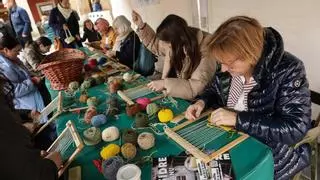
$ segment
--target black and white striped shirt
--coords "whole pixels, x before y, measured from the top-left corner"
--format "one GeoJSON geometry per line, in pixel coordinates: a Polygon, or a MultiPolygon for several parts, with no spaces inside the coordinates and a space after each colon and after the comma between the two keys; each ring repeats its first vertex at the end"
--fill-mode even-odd
{"type": "Polygon", "coordinates": [[[257,84],[255,80],[251,77],[249,82],[245,84],[245,80],[244,76],[234,76],[236,77],[232,77],[232,80],[227,103],[227,107],[230,108],[234,109],[238,111],[246,111],[248,110],[247,103],[248,98],[248,94],[256,84],[257,84]]]}

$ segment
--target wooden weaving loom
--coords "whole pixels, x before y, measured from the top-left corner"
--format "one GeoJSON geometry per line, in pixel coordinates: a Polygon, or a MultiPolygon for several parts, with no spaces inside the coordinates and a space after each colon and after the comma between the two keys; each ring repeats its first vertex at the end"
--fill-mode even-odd
{"type": "MultiPolygon", "coordinates": [[[[125,90],[124,91],[118,90],[117,93],[121,99],[123,99],[127,104],[131,105],[135,104],[133,100],[138,98],[141,97],[145,96],[154,92],[145,85],[141,85],[139,86],[125,90]]],[[[150,99],[151,101],[152,102],[165,97],[165,95],[163,94],[160,95],[150,99]]]]}
{"type": "MultiPolygon", "coordinates": [[[[189,120],[173,128],[165,127],[164,130],[165,134],[181,146],[187,151],[189,152],[195,157],[201,160],[205,163],[207,163],[211,161],[220,155],[229,150],[249,137],[247,134],[239,133],[239,137],[218,148],[218,149],[209,155],[202,151],[201,149],[205,148],[205,144],[206,145],[213,142],[217,139],[220,138],[228,132],[218,127],[207,127],[207,119],[202,119],[209,115],[213,111],[205,111],[199,118],[194,121],[189,120]]],[[[225,138],[227,139],[223,141],[227,141],[229,139],[225,138]]]]}
{"type": "Polygon", "coordinates": [[[63,107],[62,105],[63,97],[61,92],[59,92],[57,97],[48,105],[40,112],[40,115],[39,120],[47,116],[52,113],[56,110],[55,114],[43,125],[41,127],[36,133],[35,135],[39,134],[42,130],[43,130],[52,122],[63,112],[62,107],[63,107]]]}
{"type": "Polygon", "coordinates": [[[47,151],[48,153],[53,152],[59,152],[62,158],[63,162],[63,166],[59,169],[58,174],[59,178],[67,168],[84,147],[83,143],[72,121],[68,121],[66,124],[66,127],[59,136],[54,142],[48,149],[47,151]]]}

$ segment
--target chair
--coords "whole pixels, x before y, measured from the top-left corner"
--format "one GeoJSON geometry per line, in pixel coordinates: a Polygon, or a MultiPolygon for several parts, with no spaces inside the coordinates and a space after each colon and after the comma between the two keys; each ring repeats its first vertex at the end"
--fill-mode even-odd
{"type": "MultiPolygon", "coordinates": [[[[301,144],[308,143],[311,145],[312,150],[311,159],[311,163],[310,167],[311,167],[311,180],[318,180],[318,163],[319,150],[318,137],[320,137],[320,128],[319,124],[320,120],[320,112],[317,118],[314,122],[314,128],[310,129],[307,133],[305,137],[299,142],[295,145],[295,148],[301,145],[301,144]]],[[[316,92],[312,91],[311,92],[311,97],[312,103],[319,105],[320,105],[320,94],[316,92]]],[[[309,178],[302,174],[302,171],[298,173],[298,174],[294,176],[293,180],[308,179],[310,179],[310,178],[309,178]]]]}

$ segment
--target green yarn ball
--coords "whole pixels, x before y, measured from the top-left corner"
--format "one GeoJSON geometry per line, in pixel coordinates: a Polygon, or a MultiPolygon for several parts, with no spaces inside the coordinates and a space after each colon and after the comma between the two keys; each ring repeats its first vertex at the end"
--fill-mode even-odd
{"type": "Polygon", "coordinates": [[[146,110],[147,114],[150,116],[154,115],[155,114],[160,110],[159,106],[155,103],[151,103],[147,105],[146,110]]]}

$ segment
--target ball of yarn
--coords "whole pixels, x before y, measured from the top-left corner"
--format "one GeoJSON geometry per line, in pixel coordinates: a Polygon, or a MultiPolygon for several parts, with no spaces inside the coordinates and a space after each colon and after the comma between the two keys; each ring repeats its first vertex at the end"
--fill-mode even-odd
{"type": "Polygon", "coordinates": [[[119,130],[117,127],[113,126],[112,126],[110,127],[109,127],[103,130],[102,134],[102,138],[105,142],[109,142],[114,141],[118,139],[120,135],[119,130]]]}
{"type": "Polygon", "coordinates": [[[90,87],[92,87],[96,85],[96,82],[94,78],[92,77],[87,77],[85,81],[91,82],[90,83],[90,87]]]}
{"type": "Polygon", "coordinates": [[[135,124],[136,128],[147,127],[148,125],[148,116],[146,114],[142,113],[140,113],[140,112],[136,114],[135,119],[135,124]]]}
{"type": "Polygon", "coordinates": [[[113,81],[110,83],[109,84],[108,88],[109,86],[109,92],[111,93],[115,93],[120,89],[121,85],[122,84],[117,81],[113,81]]]}
{"type": "Polygon", "coordinates": [[[104,77],[100,76],[96,76],[98,77],[93,77],[96,85],[99,85],[104,83],[104,77]]]}
{"type": "Polygon", "coordinates": [[[133,78],[133,74],[128,72],[127,72],[123,74],[123,80],[126,82],[130,82],[133,78]]]}
{"type": "Polygon", "coordinates": [[[84,67],[85,72],[87,72],[91,71],[91,67],[87,64],[85,64],[84,67]]]}
{"type": "Polygon", "coordinates": [[[135,131],[131,129],[129,129],[125,130],[122,134],[122,138],[124,143],[138,144],[137,143],[137,139],[138,135],[136,131],[135,133],[135,131]]]}
{"type": "Polygon", "coordinates": [[[105,178],[109,180],[116,180],[116,175],[119,168],[123,166],[124,162],[122,158],[118,156],[116,156],[107,159],[103,161],[102,162],[102,172],[105,178]]]}
{"type": "Polygon", "coordinates": [[[87,129],[83,132],[83,140],[86,145],[90,146],[98,144],[101,140],[101,132],[99,128],[93,127],[91,127],[87,129]]]}
{"type": "Polygon", "coordinates": [[[159,110],[160,109],[158,105],[155,103],[151,103],[147,105],[146,110],[146,111],[149,116],[156,114],[159,110]]]}
{"type": "Polygon", "coordinates": [[[106,105],[107,103],[106,115],[108,116],[112,116],[116,115],[120,113],[120,105],[117,98],[111,97],[111,98],[107,100],[106,105]]]}
{"type": "Polygon", "coordinates": [[[130,143],[124,143],[126,144],[122,145],[121,150],[121,152],[124,158],[128,159],[132,159],[136,156],[137,150],[135,146],[136,145],[134,145],[130,143]]]}
{"type": "Polygon", "coordinates": [[[98,114],[100,115],[93,116],[91,120],[91,124],[95,127],[98,127],[106,123],[107,121],[107,119],[105,115],[103,114],[98,114]]]}
{"type": "Polygon", "coordinates": [[[149,98],[143,97],[142,98],[138,98],[136,101],[137,104],[139,104],[141,110],[146,110],[147,105],[151,103],[151,100],[149,98]]]}
{"type": "Polygon", "coordinates": [[[88,95],[85,93],[84,93],[80,95],[79,100],[80,103],[86,103],[88,98],[88,95]]]}
{"type": "Polygon", "coordinates": [[[68,91],[73,92],[75,92],[79,87],[79,83],[76,81],[72,81],[74,82],[70,82],[68,86],[68,91]]]}
{"type": "Polygon", "coordinates": [[[122,166],[118,171],[116,177],[117,180],[140,180],[141,178],[141,170],[137,165],[133,164],[129,164],[122,166]]]}
{"type": "Polygon", "coordinates": [[[89,107],[94,106],[95,108],[98,104],[98,99],[96,97],[92,97],[87,99],[87,104],[89,107]]]}
{"type": "Polygon", "coordinates": [[[158,117],[160,122],[164,123],[168,122],[173,119],[174,116],[173,113],[171,109],[161,109],[158,113],[158,117]]]}
{"type": "Polygon", "coordinates": [[[100,156],[103,157],[101,158],[105,160],[115,156],[118,154],[119,154],[120,150],[120,147],[118,145],[114,144],[109,144],[109,145],[105,147],[100,151],[100,156]]]}
{"type": "Polygon", "coordinates": [[[86,90],[90,88],[91,84],[91,82],[89,81],[84,81],[81,85],[81,87],[80,85],[81,90],[86,90]]]}
{"type": "Polygon", "coordinates": [[[89,59],[88,61],[88,65],[91,66],[89,67],[93,69],[96,68],[96,67],[98,63],[96,59],[89,59]]]}
{"type": "Polygon", "coordinates": [[[153,147],[154,147],[155,143],[155,138],[153,134],[148,132],[144,132],[140,134],[139,133],[138,139],[137,141],[140,148],[144,150],[147,150],[153,147]]]}
{"type": "Polygon", "coordinates": [[[91,124],[92,117],[96,115],[97,115],[97,111],[95,107],[89,107],[86,111],[84,116],[84,120],[87,124],[91,124]]]}
{"type": "Polygon", "coordinates": [[[100,57],[98,60],[98,65],[102,66],[103,65],[107,62],[107,58],[103,57],[100,57]]]}
{"type": "Polygon", "coordinates": [[[134,105],[127,105],[126,108],[126,114],[131,117],[135,115],[136,114],[141,111],[140,108],[141,107],[137,104],[132,104],[134,105]]]}

